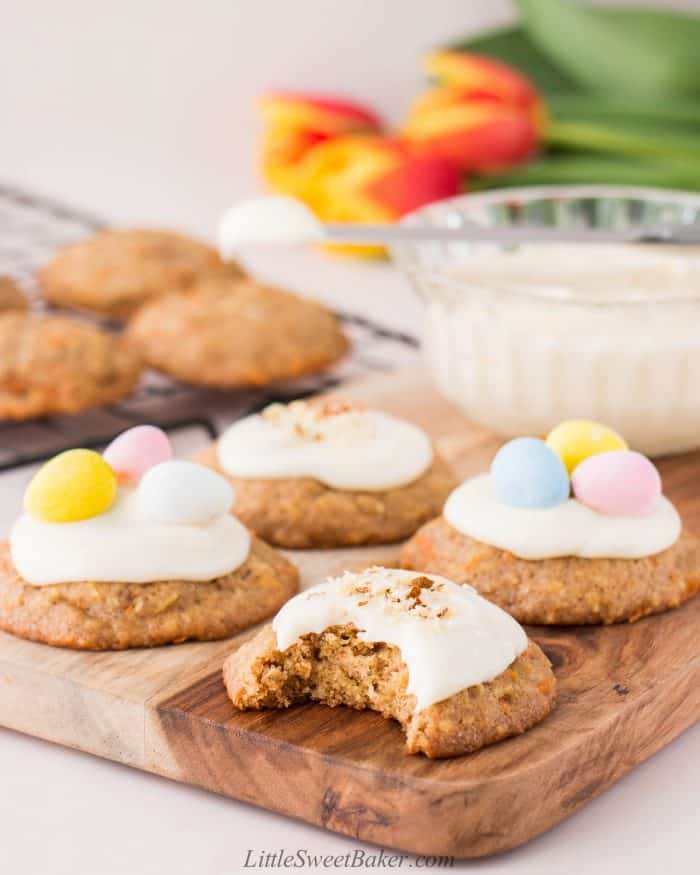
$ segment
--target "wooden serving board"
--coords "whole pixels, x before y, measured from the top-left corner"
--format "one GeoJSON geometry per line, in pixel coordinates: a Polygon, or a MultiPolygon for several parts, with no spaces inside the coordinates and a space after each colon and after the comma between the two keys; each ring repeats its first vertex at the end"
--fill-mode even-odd
{"type": "MultiPolygon", "coordinates": [[[[399,726],[370,713],[308,705],[281,712],[237,713],[228,702],[221,678],[221,663],[251,632],[228,641],[113,653],[88,654],[52,648],[0,634],[0,724],[30,734],[240,799],[367,841],[422,854],[481,856],[517,846],[562,820],[691,725],[700,715],[700,596],[679,609],[629,625],[601,628],[534,628],[529,631],[551,658],[559,683],[559,703],[553,714],[530,732],[466,757],[439,761],[404,754],[399,726]]],[[[471,424],[435,392],[423,372],[406,372],[356,383],[346,394],[413,419],[425,428],[463,477],[486,468],[499,439],[471,424]]],[[[700,453],[661,461],[666,490],[682,512],[687,526],[700,532],[700,453]]],[[[393,547],[293,554],[307,586],[328,574],[377,562],[395,563],[399,548],[393,547]]]]}

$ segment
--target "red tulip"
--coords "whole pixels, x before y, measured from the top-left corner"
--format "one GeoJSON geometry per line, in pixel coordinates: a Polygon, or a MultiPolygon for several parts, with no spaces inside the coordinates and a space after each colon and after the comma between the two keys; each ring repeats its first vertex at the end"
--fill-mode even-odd
{"type": "Polygon", "coordinates": [[[492,172],[502,170],[528,159],[538,148],[546,118],[543,105],[533,85],[520,74],[501,63],[488,58],[456,52],[440,52],[429,56],[427,64],[428,70],[443,84],[419,97],[412,107],[402,133],[405,138],[418,152],[441,155],[453,161],[465,172],[492,172]]]}
{"type": "Polygon", "coordinates": [[[302,163],[304,198],[320,217],[328,221],[347,221],[356,222],[391,221],[427,203],[456,194],[460,187],[460,174],[452,162],[437,155],[416,155],[400,141],[377,136],[369,137],[348,135],[328,141],[313,148],[302,163]]]}
{"type": "Polygon", "coordinates": [[[295,195],[300,195],[298,165],[309,149],[334,137],[348,133],[374,132],[380,129],[380,120],[371,110],[351,101],[299,93],[278,91],[264,94],[259,103],[266,128],[262,145],[262,173],[269,185],[276,190],[295,195]]]}
{"type": "Polygon", "coordinates": [[[435,80],[439,86],[456,88],[473,99],[494,99],[507,104],[528,108],[539,101],[539,96],[533,84],[519,72],[494,58],[463,52],[446,50],[432,53],[425,58],[424,67],[429,76],[435,80]]]}

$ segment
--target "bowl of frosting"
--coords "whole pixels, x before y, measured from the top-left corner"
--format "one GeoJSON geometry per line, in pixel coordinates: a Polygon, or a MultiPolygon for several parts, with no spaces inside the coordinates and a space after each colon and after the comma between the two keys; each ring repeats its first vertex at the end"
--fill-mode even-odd
{"type": "MultiPolygon", "coordinates": [[[[700,446],[700,260],[700,247],[666,245],[532,243],[514,246],[485,243],[423,241],[392,246],[392,256],[425,303],[423,350],[429,368],[441,391],[475,421],[505,435],[545,435],[560,421],[578,417],[601,421],[627,436],[631,446],[648,456],[680,452],[700,446]]],[[[467,195],[432,204],[403,219],[406,224],[459,228],[470,222],[489,226],[534,226],[617,229],[661,224],[700,225],[700,194],[605,186],[568,186],[514,189],[467,195]]]]}

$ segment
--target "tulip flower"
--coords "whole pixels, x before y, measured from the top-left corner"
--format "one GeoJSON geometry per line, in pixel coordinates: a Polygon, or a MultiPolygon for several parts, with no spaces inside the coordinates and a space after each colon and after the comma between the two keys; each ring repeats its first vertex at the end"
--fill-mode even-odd
{"type": "MultiPolygon", "coordinates": [[[[262,169],[265,179],[273,189],[296,197],[307,203],[322,220],[336,222],[376,222],[394,221],[406,213],[434,200],[454,195],[460,190],[460,174],[453,162],[439,155],[417,153],[412,147],[398,139],[382,135],[380,121],[374,113],[359,105],[348,101],[314,95],[275,92],[264,96],[260,103],[265,129],[262,152],[262,169]]],[[[383,251],[380,247],[354,247],[351,251],[371,254],[383,251]]]]}
{"type": "Polygon", "coordinates": [[[322,219],[335,222],[355,222],[392,221],[427,203],[456,194],[460,187],[460,174],[452,162],[437,155],[416,155],[399,140],[376,136],[349,135],[326,141],[308,152],[300,168],[303,179],[304,199],[322,219]]]}
{"type": "Polygon", "coordinates": [[[514,106],[520,106],[526,109],[541,101],[533,84],[523,75],[511,67],[495,59],[471,53],[445,50],[432,53],[427,56],[424,63],[424,68],[427,73],[438,85],[457,88],[465,95],[475,100],[491,99],[514,106]]]}
{"type": "Polygon", "coordinates": [[[531,113],[490,99],[470,99],[456,89],[440,90],[421,97],[420,107],[412,112],[402,131],[403,136],[419,153],[440,155],[453,161],[465,172],[488,173],[506,169],[533,156],[537,149],[541,136],[541,125],[531,113]]]}
{"type": "MultiPolygon", "coordinates": [[[[435,200],[455,195],[461,189],[461,175],[454,163],[440,156],[415,154],[401,141],[378,135],[347,134],[320,142],[308,149],[289,172],[293,179],[293,194],[305,202],[324,222],[393,222],[406,213],[435,200]]],[[[384,248],[376,246],[344,246],[332,245],[331,249],[366,255],[383,254],[384,248]]]]}
{"type": "MultiPolygon", "coordinates": [[[[371,110],[348,100],[289,92],[270,92],[259,102],[265,127],[262,152],[262,171],[270,187],[306,202],[322,220],[330,222],[390,222],[428,203],[457,194],[463,188],[465,172],[486,173],[509,168],[533,154],[538,146],[545,117],[538,93],[528,80],[502,63],[475,55],[446,51],[428,56],[427,67],[438,86],[417,99],[400,135],[384,135],[380,119],[371,110]]],[[[361,250],[376,252],[376,247],[361,250]]]]}
{"type": "Polygon", "coordinates": [[[418,152],[441,155],[452,160],[465,172],[489,173],[507,169],[531,157],[536,151],[541,140],[546,118],[542,102],[533,86],[526,78],[500,62],[475,55],[447,51],[430,54],[426,64],[428,71],[440,85],[417,98],[412,108],[402,133],[405,138],[418,152]]]}
{"type": "Polygon", "coordinates": [[[378,132],[381,128],[380,119],[370,110],[354,102],[333,98],[289,92],[269,92],[260,99],[259,105],[266,130],[262,147],[262,174],[273,189],[298,196],[298,175],[295,171],[299,161],[310,148],[331,138],[348,133],[378,132]]]}
{"type": "Polygon", "coordinates": [[[351,132],[380,131],[382,127],[381,121],[377,115],[369,109],[357,103],[339,98],[332,98],[318,95],[281,91],[273,91],[263,95],[260,100],[260,107],[263,120],[268,127],[275,127],[311,131],[328,136],[351,132]]]}

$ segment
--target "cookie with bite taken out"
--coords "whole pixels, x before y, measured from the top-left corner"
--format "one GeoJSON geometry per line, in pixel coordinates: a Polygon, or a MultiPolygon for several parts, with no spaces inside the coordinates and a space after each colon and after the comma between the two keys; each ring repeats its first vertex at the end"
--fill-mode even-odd
{"type": "Polygon", "coordinates": [[[295,597],[283,607],[272,622],[228,658],[223,668],[225,685],[233,705],[240,710],[286,708],[309,701],[330,705],[373,710],[401,724],[407,753],[422,753],[431,758],[459,756],[531,729],[554,708],[556,681],[546,656],[511,617],[471,589],[437,576],[377,567],[329,580],[295,597]]]}

